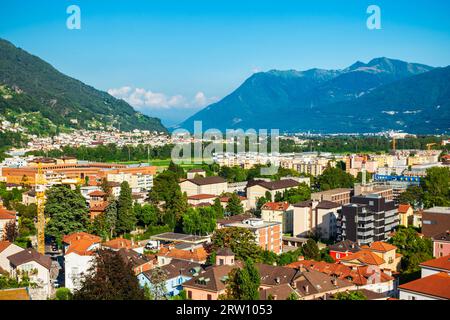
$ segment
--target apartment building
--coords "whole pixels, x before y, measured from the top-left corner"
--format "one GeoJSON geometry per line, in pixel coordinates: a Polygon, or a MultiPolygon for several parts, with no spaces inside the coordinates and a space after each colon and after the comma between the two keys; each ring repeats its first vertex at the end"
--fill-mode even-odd
{"type": "Polygon", "coordinates": [[[188,179],[183,181],[179,183],[182,193],[186,193],[188,197],[190,196],[202,194],[219,195],[223,193],[227,192],[227,181],[221,177],[215,176],[209,177],[199,177],[192,179],[188,179]]]}
{"type": "Polygon", "coordinates": [[[398,209],[393,201],[388,201],[379,195],[369,195],[365,196],[354,196],[351,203],[342,207],[341,213],[339,217],[338,226],[338,240],[348,239],[355,242],[359,245],[369,244],[376,241],[384,241],[388,239],[389,235],[399,223],[398,214],[398,209]]]}
{"type": "Polygon", "coordinates": [[[261,180],[249,181],[246,191],[247,195],[248,203],[250,208],[256,208],[256,204],[259,198],[265,197],[266,193],[270,193],[272,199],[275,199],[275,195],[278,193],[282,193],[286,190],[293,188],[299,187],[299,182],[295,180],[289,179],[283,179],[285,180],[271,181],[265,181],[261,180]]]}
{"type": "Polygon", "coordinates": [[[273,222],[277,222],[282,223],[284,233],[293,233],[293,219],[294,207],[287,202],[268,202],[262,206],[261,211],[261,217],[264,221],[273,222]]]}
{"type": "Polygon", "coordinates": [[[315,201],[330,201],[343,205],[350,203],[352,194],[352,189],[348,188],[336,188],[338,189],[333,189],[325,191],[313,193],[311,195],[311,199],[315,201]]]}

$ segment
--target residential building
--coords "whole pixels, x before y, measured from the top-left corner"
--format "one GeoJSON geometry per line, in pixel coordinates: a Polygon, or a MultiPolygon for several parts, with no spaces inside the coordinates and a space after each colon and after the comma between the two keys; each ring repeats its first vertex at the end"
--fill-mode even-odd
{"type": "Polygon", "coordinates": [[[24,249],[8,241],[0,241],[0,274],[2,269],[6,273],[11,273],[11,268],[9,260],[7,258],[12,255],[17,253],[23,251],[24,249]]]}
{"type": "Polygon", "coordinates": [[[161,241],[165,243],[174,244],[182,244],[187,246],[190,248],[200,246],[205,243],[211,242],[210,236],[199,236],[181,233],[168,232],[163,233],[151,236],[150,239],[154,241],[161,241]]]}
{"type": "Polygon", "coordinates": [[[450,300],[450,275],[446,272],[442,272],[434,274],[400,285],[399,288],[399,296],[400,300],[450,300]]]}
{"type": "Polygon", "coordinates": [[[361,249],[358,245],[358,244],[350,240],[346,239],[347,240],[344,240],[329,246],[329,253],[332,258],[336,261],[337,261],[350,255],[361,250],[361,249]]]}
{"type": "Polygon", "coordinates": [[[295,180],[289,179],[285,179],[283,180],[271,181],[267,181],[259,180],[249,181],[246,190],[247,198],[249,202],[249,208],[256,208],[256,205],[259,198],[265,197],[267,192],[271,195],[271,199],[274,200],[277,193],[282,193],[286,190],[293,188],[299,187],[299,182],[295,180]]]}
{"type": "Polygon", "coordinates": [[[400,204],[398,209],[399,217],[399,225],[406,227],[413,224],[413,218],[414,212],[412,206],[411,206],[408,204],[400,204]]]}
{"type": "Polygon", "coordinates": [[[261,217],[264,221],[273,222],[278,222],[282,224],[283,233],[293,233],[293,219],[294,207],[287,202],[266,202],[261,208],[261,217]]]}
{"type": "Polygon", "coordinates": [[[30,294],[33,299],[44,300],[48,298],[52,292],[52,287],[50,273],[52,262],[50,257],[41,254],[33,249],[29,248],[11,255],[6,258],[10,261],[11,270],[10,275],[19,279],[25,274],[27,274],[31,282],[37,283],[35,288],[30,288],[30,294]]]}
{"type": "Polygon", "coordinates": [[[330,201],[343,205],[350,203],[352,194],[352,189],[346,188],[336,188],[338,189],[333,189],[325,191],[313,193],[311,195],[311,199],[315,201],[330,201]]]}
{"type": "Polygon", "coordinates": [[[446,256],[441,257],[430,260],[423,262],[420,264],[421,270],[421,278],[423,278],[437,273],[444,272],[448,273],[450,276],[450,255],[446,255],[446,256]]]}
{"type": "Polygon", "coordinates": [[[64,236],[63,239],[65,275],[65,287],[72,291],[80,288],[82,281],[87,274],[95,259],[94,255],[96,250],[100,248],[101,241],[100,237],[83,232],[77,232],[64,236]]]}
{"type": "Polygon", "coordinates": [[[431,238],[448,230],[450,230],[450,207],[433,207],[422,212],[422,234],[426,237],[431,238]]]}
{"type": "Polygon", "coordinates": [[[0,207],[0,239],[3,239],[3,237],[6,225],[10,223],[16,223],[17,218],[16,213],[15,211],[8,210],[5,208],[1,206],[0,207]]]}
{"type": "Polygon", "coordinates": [[[113,239],[102,243],[101,246],[108,249],[115,251],[119,251],[119,250],[124,248],[127,249],[131,249],[139,253],[143,253],[143,247],[132,240],[130,240],[120,237],[113,239]]]}
{"type": "Polygon", "coordinates": [[[157,263],[151,259],[147,256],[139,253],[133,250],[125,248],[122,248],[117,251],[120,257],[124,260],[126,264],[130,265],[136,275],[151,270],[157,263]]]}
{"type": "Polygon", "coordinates": [[[192,169],[187,172],[187,179],[193,179],[197,177],[206,177],[206,171],[202,169],[192,169]]]}
{"type": "Polygon", "coordinates": [[[447,231],[440,234],[436,235],[432,238],[433,242],[433,255],[436,259],[437,258],[445,256],[450,255],[450,232],[448,229],[447,231]]]}
{"type": "Polygon", "coordinates": [[[245,228],[253,232],[255,236],[255,240],[258,245],[264,250],[268,250],[278,254],[282,253],[282,236],[283,232],[282,227],[282,223],[278,222],[268,222],[261,219],[255,218],[251,218],[238,222],[232,222],[224,225],[224,227],[236,227],[245,228]]]}
{"type": "Polygon", "coordinates": [[[12,289],[8,289],[0,290],[0,301],[3,300],[9,300],[7,301],[16,300],[22,300],[26,301],[27,300],[31,300],[31,296],[30,296],[28,288],[14,288],[12,289]]]}
{"type": "Polygon", "coordinates": [[[182,181],[179,183],[182,193],[186,192],[187,196],[203,194],[212,194],[217,196],[223,193],[227,192],[227,184],[226,180],[220,177],[216,176],[212,176],[210,177],[199,177],[182,181]]]}
{"type": "Polygon", "coordinates": [[[129,185],[133,192],[150,191],[153,186],[153,174],[133,173],[117,172],[119,173],[111,173],[107,175],[107,180],[113,182],[122,183],[126,181],[129,185]]]}
{"type": "Polygon", "coordinates": [[[197,206],[201,204],[207,204],[205,203],[212,205],[217,197],[216,195],[208,194],[196,194],[198,195],[194,195],[188,196],[187,203],[193,206],[197,206]]]}
{"type": "Polygon", "coordinates": [[[165,265],[170,264],[173,259],[194,262],[200,264],[205,264],[208,256],[206,251],[203,246],[195,247],[188,248],[184,250],[175,248],[173,245],[169,245],[169,246],[161,248],[157,254],[157,262],[160,267],[165,265]]]}
{"type": "Polygon", "coordinates": [[[360,245],[367,244],[377,241],[384,241],[388,239],[391,233],[398,224],[398,212],[394,202],[389,201],[378,195],[369,195],[365,196],[353,196],[351,204],[343,206],[339,217],[338,228],[338,240],[348,239],[357,243],[360,245]]]}
{"type": "Polygon", "coordinates": [[[319,201],[311,200],[307,200],[294,205],[293,220],[292,224],[293,226],[293,235],[297,237],[306,237],[315,236],[321,239],[327,240],[336,239],[337,237],[337,222],[341,208],[341,205],[335,202],[324,200],[319,201]]]}

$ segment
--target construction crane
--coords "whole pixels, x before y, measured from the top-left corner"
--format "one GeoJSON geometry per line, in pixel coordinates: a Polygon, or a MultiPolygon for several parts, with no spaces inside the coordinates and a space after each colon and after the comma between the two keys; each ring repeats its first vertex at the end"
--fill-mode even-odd
{"type": "Polygon", "coordinates": [[[392,137],[392,147],[393,151],[396,151],[396,137],[392,137]]]}
{"type": "Polygon", "coordinates": [[[39,160],[38,165],[38,170],[35,179],[35,185],[37,204],[37,216],[38,220],[37,222],[38,228],[37,226],[38,240],[37,238],[38,244],[38,252],[45,255],[45,217],[44,213],[45,205],[45,196],[46,180],[42,168],[42,164],[39,160]]]}

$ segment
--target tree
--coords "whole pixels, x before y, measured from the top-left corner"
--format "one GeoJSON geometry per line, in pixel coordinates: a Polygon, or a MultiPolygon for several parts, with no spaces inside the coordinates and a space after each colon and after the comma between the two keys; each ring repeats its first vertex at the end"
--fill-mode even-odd
{"type": "Polygon", "coordinates": [[[101,181],[101,186],[100,186],[103,192],[106,193],[108,198],[111,198],[112,196],[112,189],[109,183],[108,182],[107,178],[103,178],[101,181]]]}
{"type": "Polygon", "coordinates": [[[427,209],[434,206],[450,206],[450,168],[444,167],[433,167],[426,170],[427,175],[422,182],[422,187],[424,191],[424,204],[427,209]]]}
{"type": "Polygon", "coordinates": [[[139,203],[134,206],[134,212],[139,224],[143,225],[146,229],[148,225],[157,225],[158,222],[159,212],[158,208],[154,205],[150,204],[144,204],[142,207],[139,203]]]}
{"type": "Polygon", "coordinates": [[[55,296],[55,300],[71,300],[73,295],[72,294],[70,290],[71,289],[65,288],[58,288],[56,291],[55,296]]]}
{"type": "Polygon", "coordinates": [[[310,187],[306,184],[305,183],[301,183],[298,187],[285,190],[283,194],[283,200],[281,201],[286,201],[290,203],[291,204],[299,203],[299,202],[307,200],[311,198],[311,191],[310,187]]]}
{"type": "Polygon", "coordinates": [[[166,283],[167,279],[167,275],[165,271],[159,267],[155,267],[151,272],[150,279],[151,286],[149,287],[149,291],[150,295],[153,299],[154,300],[165,300],[167,297],[166,283]]]}
{"type": "Polygon", "coordinates": [[[45,206],[45,215],[51,218],[46,227],[46,234],[53,236],[59,241],[61,240],[62,236],[71,233],[81,231],[87,231],[89,225],[88,208],[86,202],[79,189],[73,190],[69,187],[64,185],[59,185],[51,187],[47,192],[47,200],[45,206]]]}
{"type": "Polygon", "coordinates": [[[422,208],[423,204],[424,192],[421,186],[409,186],[406,190],[400,194],[398,199],[399,203],[404,204],[409,204],[415,209],[417,209],[422,208]]]}
{"type": "Polygon", "coordinates": [[[121,182],[121,188],[120,195],[118,201],[117,220],[116,229],[118,233],[126,233],[134,230],[136,223],[136,218],[134,214],[133,206],[132,193],[131,189],[127,181],[121,182]]]}
{"type": "Polygon", "coordinates": [[[16,224],[14,220],[11,221],[5,224],[4,229],[3,240],[11,242],[11,243],[15,241],[18,236],[18,233],[16,224]]]}
{"type": "Polygon", "coordinates": [[[320,252],[317,244],[312,238],[308,239],[304,246],[302,247],[302,251],[305,259],[310,260],[317,260],[317,262],[320,258],[320,252]]]}
{"type": "Polygon", "coordinates": [[[323,172],[317,179],[317,183],[321,191],[324,191],[337,188],[352,188],[354,184],[354,177],[346,172],[339,168],[327,167],[323,172]]]}
{"type": "Polygon", "coordinates": [[[188,234],[201,235],[207,235],[213,232],[216,226],[215,212],[211,207],[197,209],[193,208],[189,208],[187,212],[183,216],[182,220],[183,232],[188,234]]]}
{"type": "Polygon", "coordinates": [[[266,191],[265,194],[264,198],[265,196],[265,198],[268,202],[272,202],[272,194],[268,191],[266,191]]]}
{"type": "Polygon", "coordinates": [[[226,247],[230,248],[235,254],[236,258],[244,261],[249,258],[252,258],[254,261],[259,259],[261,253],[261,249],[255,241],[255,235],[249,230],[244,228],[234,227],[229,227],[216,230],[212,238],[213,247],[216,249],[226,247]]]}
{"type": "Polygon", "coordinates": [[[170,161],[169,165],[167,170],[172,172],[175,173],[178,178],[183,178],[185,174],[184,171],[184,170],[181,166],[176,164],[172,161],[170,161]]]}
{"type": "Polygon", "coordinates": [[[220,198],[216,198],[215,197],[214,202],[211,208],[214,210],[216,218],[219,219],[223,218],[224,216],[224,209],[220,201],[220,198]]]}
{"type": "Polygon", "coordinates": [[[298,293],[297,295],[294,291],[290,293],[286,300],[299,300],[299,298],[298,293]]]}
{"type": "Polygon", "coordinates": [[[234,193],[232,193],[229,199],[226,207],[226,211],[231,215],[235,215],[242,214],[244,211],[243,206],[240,199],[238,195],[234,193]]]}
{"type": "Polygon", "coordinates": [[[247,259],[244,268],[241,269],[237,268],[234,269],[230,272],[226,287],[226,293],[224,298],[227,300],[259,300],[259,293],[260,277],[259,272],[253,263],[252,259],[247,259]]]}
{"type": "Polygon", "coordinates": [[[95,260],[84,279],[83,278],[80,290],[75,290],[73,300],[145,300],[144,290],[139,287],[139,283],[130,265],[126,264],[125,260],[121,258],[117,252],[105,249],[96,250],[95,260]]]}
{"type": "Polygon", "coordinates": [[[118,213],[117,208],[117,201],[115,200],[111,202],[110,202],[104,213],[105,214],[104,219],[105,217],[105,227],[108,231],[110,238],[113,238],[115,232],[117,221],[117,217],[118,213]]]}
{"type": "Polygon", "coordinates": [[[354,291],[350,292],[340,292],[335,294],[334,297],[337,300],[367,300],[367,297],[360,291],[354,291]]]}

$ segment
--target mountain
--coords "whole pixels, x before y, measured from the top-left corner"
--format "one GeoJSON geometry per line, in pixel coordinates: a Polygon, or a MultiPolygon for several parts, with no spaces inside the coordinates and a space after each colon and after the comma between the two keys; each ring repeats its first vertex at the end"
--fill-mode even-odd
{"type": "Polygon", "coordinates": [[[116,99],[107,93],[96,89],[61,73],[49,64],[39,58],[28,53],[5,40],[0,39],[0,114],[12,120],[23,119],[27,115],[26,122],[32,121],[38,118],[43,130],[57,127],[66,128],[99,128],[114,125],[122,130],[143,129],[165,132],[167,131],[159,119],[146,116],[136,111],[124,101],[116,99]]]}
{"type": "Polygon", "coordinates": [[[424,101],[420,109],[434,119],[434,115],[442,113],[446,106],[445,100],[440,102],[441,108],[435,109],[440,96],[445,97],[449,85],[445,83],[445,71],[421,64],[411,63],[382,57],[374,59],[367,63],[357,62],[347,68],[340,70],[327,70],[313,69],[305,71],[271,71],[254,74],[232,93],[220,101],[204,108],[178,126],[189,130],[193,129],[193,121],[202,120],[203,129],[214,128],[222,130],[229,128],[256,129],[264,128],[266,129],[277,128],[283,131],[311,131],[327,133],[338,132],[372,132],[390,129],[403,129],[411,132],[415,130],[429,133],[449,129],[439,120],[438,124],[430,120],[425,120],[422,126],[415,126],[414,122],[420,118],[419,112],[413,108],[420,101],[424,101]],[[386,116],[397,109],[407,113],[394,121],[385,121],[386,116]],[[420,88],[425,82],[428,89],[411,92],[410,88],[420,88]],[[374,105],[383,110],[373,113],[374,105]],[[365,121],[361,122],[363,114],[365,121]]]}

